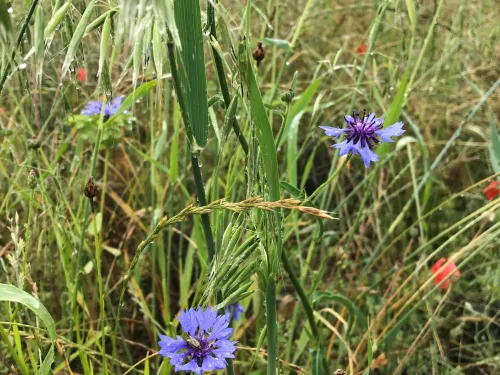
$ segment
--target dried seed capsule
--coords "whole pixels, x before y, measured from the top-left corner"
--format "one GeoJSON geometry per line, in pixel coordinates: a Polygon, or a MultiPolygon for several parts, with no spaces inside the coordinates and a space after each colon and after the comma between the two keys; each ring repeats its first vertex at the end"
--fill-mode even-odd
{"type": "Polygon", "coordinates": [[[263,48],[263,43],[258,41],[256,49],[253,51],[252,55],[255,61],[256,59],[257,63],[257,66],[259,66],[260,62],[264,59],[265,55],[265,52],[263,48]]]}
{"type": "Polygon", "coordinates": [[[97,186],[94,183],[92,177],[90,177],[84,189],[84,193],[87,198],[91,199],[91,200],[97,196],[98,192],[97,186]]]}

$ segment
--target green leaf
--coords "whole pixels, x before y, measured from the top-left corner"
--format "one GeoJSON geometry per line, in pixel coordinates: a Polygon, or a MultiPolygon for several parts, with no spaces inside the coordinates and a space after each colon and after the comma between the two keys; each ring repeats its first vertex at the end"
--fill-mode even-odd
{"type": "Polygon", "coordinates": [[[257,138],[261,152],[264,168],[269,190],[269,200],[275,201],[280,199],[280,195],[279,176],[276,149],[273,135],[267,114],[262,99],[252,66],[249,62],[248,51],[245,40],[240,41],[238,57],[242,74],[246,76],[249,98],[250,102],[252,119],[255,125],[257,138]]]}
{"type": "Polygon", "coordinates": [[[175,19],[178,30],[182,48],[179,54],[181,58],[178,63],[181,83],[183,88],[188,114],[197,146],[203,147],[207,144],[208,136],[208,114],[207,93],[204,54],[203,37],[201,23],[201,13],[199,0],[174,0],[174,7],[175,19]]]}
{"type": "Polygon", "coordinates": [[[317,349],[312,351],[312,365],[311,374],[314,375],[324,375],[322,363],[323,365],[323,358],[325,357],[325,353],[324,350],[317,350],[317,349]]]}
{"type": "Polygon", "coordinates": [[[52,344],[43,362],[38,371],[37,375],[47,375],[51,370],[51,366],[54,360],[54,343],[57,338],[56,328],[55,323],[50,314],[41,302],[33,296],[14,286],[6,284],[0,284],[0,301],[3,301],[21,304],[35,313],[35,314],[45,326],[52,344]]]}
{"type": "Polygon", "coordinates": [[[74,32],[71,40],[69,44],[65,59],[63,65],[60,79],[62,80],[66,74],[77,52],[80,43],[82,39],[89,21],[92,14],[95,3],[94,1],[90,2],[82,16],[74,32]]]}
{"type": "Polygon", "coordinates": [[[57,338],[56,327],[53,319],[50,314],[41,302],[33,296],[14,286],[6,284],[0,284],[0,301],[5,301],[9,302],[20,303],[35,313],[39,319],[43,322],[47,329],[49,337],[53,343],[57,338]]]}
{"type": "Polygon", "coordinates": [[[493,169],[495,173],[500,173],[500,136],[493,116],[491,114],[490,123],[491,140],[490,151],[490,156],[493,169]]]}
{"type": "Polygon", "coordinates": [[[157,82],[155,79],[151,81],[147,82],[142,85],[135,90],[125,98],[115,114],[109,119],[107,123],[114,120],[118,116],[124,112],[130,109],[135,102],[137,100],[143,97],[147,94],[149,90],[156,86],[157,82]]]}

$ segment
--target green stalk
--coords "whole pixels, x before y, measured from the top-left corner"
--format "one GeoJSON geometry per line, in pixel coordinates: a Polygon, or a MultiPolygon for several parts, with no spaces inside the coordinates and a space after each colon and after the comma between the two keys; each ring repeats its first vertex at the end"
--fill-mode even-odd
{"type": "MultiPolygon", "coordinates": [[[[220,86],[226,109],[228,109],[231,102],[230,94],[225,74],[222,60],[217,50],[212,46],[211,48],[212,52],[212,58],[213,58],[220,86]]],[[[211,0],[207,0],[207,15],[208,23],[210,26],[210,36],[217,42],[215,11],[211,0]]],[[[235,133],[245,153],[248,154],[249,149],[248,144],[240,128],[237,120],[234,115],[230,120],[235,133]]]]}
{"type": "Polygon", "coordinates": [[[276,300],[276,282],[272,274],[266,282],[266,318],[267,326],[268,358],[267,375],[276,375],[276,368],[277,360],[276,362],[277,354],[277,323],[276,300]]]}
{"type": "Polygon", "coordinates": [[[5,69],[2,76],[0,80],[0,94],[2,91],[5,83],[10,72],[11,65],[14,60],[16,55],[16,51],[17,51],[28,28],[30,22],[35,10],[39,0],[33,0],[29,10],[24,19],[17,38],[15,47],[12,52],[11,60],[7,61],[5,69]]]}
{"type": "Polygon", "coordinates": [[[310,325],[312,333],[316,343],[319,343],[319,334],[318,329],[316,324],[312,307],[299,280],[297,278],[294,273],[288,258],[283,250],[281,258],[284,268],[288,275],[304,307],[305,312],[310,325]]]}
{"type": "MultiPolygon", "coordinates": [[[[206,206],[207,202],[201,170],[199,162],[199,154],[191,154],[191,160],[193,173],[197,196],[199,202],[202,206],[206,206]]],[[[202,224],[205,236],[208,253],[208,260],[210,264],[215,254],[215,248],[210,222],[209,215],[204,213],[201,217],[202,221],[202,224]]]]}
{"type": "Polygon", "coordinates": [[[99,239],[99,234],[97,230],[97,226],[96,217],[94,210],[92,208],[93,218],[93,225],[94,237],[95,253],[97,273],[97,277],[99,294],[100,316],[101,339],[102,339],[100,351],[103,358],[103,368],[104,374],[108,374],[105,346],[106,339],[105,328],[105,302],[104,298],[102,278],[101,259],[101,255],[99,239]]]}
{"type": "MultiPolygon", "coordinates": [[[[192,132],[192,128],[187,107],[178,72],[175,57],[174,45],[172,41],[167,42],[168,52],[168,56],[170,64],[173,84],[174,88],[181,111],[182,116],[186,129],[191,151],[191,156],[192,168],[196,191],[198,201],[203,206],[207,205],[206,193],[204,188],[203,179],[199,162],[199,152],[193,149],[193,145],[195,141],[192,132]]],[[[208,261],[211,262],[215,254],[215,247],[208,214],[202,214],[202,224],[206,242],[208,254],[208,261]]]]}
{"type": "MultiPolygon", "coordinates": [[[[86,232],[90,215],[91,202],[89,198],[84,197],[85,201],[85,205],[84,214],[81,231],[80,242],[77,254],[77,258],[75,268],[73,273],[75,276],[75,282],[73,288],[71,299],[71,316],[74,324],[70,324],[69,338],[71,339],[74,328],[78,333],[79,318],[79,314],[76,313],[77,307],[76,301],[81,279],[81,268],[82,256],[84,249],[86,232]]],[[[99,150],[102,136],[103,124],[103,113],[101,113],[95,146],[93,152],[91,161],[90,176],[94,176],[96,168],[99,150]]],[[[69,357],[71,353],[71,348],[68,348],[67,356],[69,357]]],[[[103,104],[102,109],[104,110],[105,106],[103,104]]]]}

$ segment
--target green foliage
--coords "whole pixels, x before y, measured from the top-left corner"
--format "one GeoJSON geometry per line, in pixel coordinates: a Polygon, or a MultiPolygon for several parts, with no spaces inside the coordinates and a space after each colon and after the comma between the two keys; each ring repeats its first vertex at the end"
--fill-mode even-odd
{"type": "Polygon", "coordinates": [[[339,4],[319,0],[213,1],[189,0],[50,1],[0,1],[0,283],[0,374],[173,374],[173,366],[157,354],[159,334],[179,335],[178,311],[199,305],[222,309],[237,301],[247,309],[241,321],[231,322],[239,348],[227,374],[329,374],[342,367],[348,374],[499,374],[497,317],[499,273],[500,198],[487,199],[482,190],[500,177],[498,46],[497,2],[457,0],[429,2],[415,1],[339,4]],[[340,158],[337,151],[318,126],[343,127],[343,115],[364,108],[385,118],[385,126],[403,120],[406,133],[394,143],[374,148],[381,160],[367,171],[358,157],[340,158]],[[78,115],[89,100],[125,96],[117,113],[109,118],[78,115]],[[453,260],[461,272],[444,291],[435,282],[431,267],[442,256],[453,260]],[[262,41],[266,57],[256,65],[251,52],[262,41]],[[336,221],[313,215],[328,212],[336,221]]]}

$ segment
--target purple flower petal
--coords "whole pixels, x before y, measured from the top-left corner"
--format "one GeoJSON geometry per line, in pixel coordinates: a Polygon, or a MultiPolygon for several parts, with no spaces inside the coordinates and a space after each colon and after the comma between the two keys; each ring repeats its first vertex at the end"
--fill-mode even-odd
{"type": "Polygon", "coordinates": [[[354,123],[355,122],[354,118],[348,115],[346,115],[345,114],[344,119],[345,124],[349,126],[350,125],[354,123]]]}
{"type": "Polygon", "coordinates": [[[91,101],[87,103],[85,107],[81,112],[82,115],[90,116],[95,115],[100,115],[102,107],[102,101],[91,101]]]}
{"type": "Polygon", "coordinates": [[[368,116],[368,118],[366,120],[367,123],[371,123],[373,120],[375,116],[375,113],[371,112],[368,116]]]}
{"type": "Polygon", "coordinates": [[[406,131],[402,129],[403,125],[404,125],[403,122],[397,122],[397,123],[386,128],[379,130],[375,131],[375,135],[379,137],[382,142],[394,142],[394,140],[389,137],[395,136],[399,136],[401,135],[406,131]]]}
{"type": "Polygon", "coordinates": [[[221,315],[216,318],[216,320],[213,325],[212,330],[208,339],[208,340],[221,339],[225,339],[229,338],[233,331],[233,329],[232,328],[228,328],[229,323],[229,319],[230,320],[228,315],[221,315]]]}
{"type": "Polygon", "coordinates": [[[180,317],[179,315],[178,319],[182,327],[183,331],[188,333],[191,335],[195,335],[196,330],[198,327],[198,322],[196,318],[196,310],[195,310],[191,308],[187,312],[183,311],[180,312],[180,317]]]}
{"type": "Polygon", "coordinates": [[[325,131],[325,135],[330,136],[336,138],[340,136],[342,134],[346,132],[351,131],[347,128],[343,129],[326,126],[318,126],[325,131]]]}
{"type": "Polygon", "coordinates": [[[197,375],[201,375],[203,371],[202,367],[199,366],[195,360],[192,360],[183,365],[181,365],[175,368],[175,371],[189,371],[199,374],[197,375]]]}
{"type": "Polygon", "coordinates": [[[360,148],[359,153],[364,163],[366,168],[369,168],[370,164],[371,161],[376,162],[379,160],[379,156],[372,151],[369,147],[363,147],[365,148],[360,148]]]}
{"type": "Polygon", "coordinates": [[[161,348],[159,354],[169,358],[171,363],[176,371],[192,372],[196,374],[201,374],[205,371],[221,370],[227,366],[226,358],[234,358],[234,352],[236,349],[235,342],[228,339],[234,330],[229,327],[230,317],[225,314],[218,316],[216,310],[213,311],[209,308],[204,309],[200,308],[194,309],[192,308],[187,311],[181,311],[178,317],[182,329],[186,334],[186,339],[178,335],[176,339],[166,336],[160,335],[160,339],[159,344],[161,348]]]}
{"type": "Polygon", "coordinates": [[[107,117],[114,115],[118,110],[123,100],[123,96],[118,96],[120,97],[117,97],[110,102],[107,103],[105,109],[105,116],[109,116],[107,117]]]}
{"type": "MultiPolygon", "coordinates": [[[[160,339],[161,339],[158,343],[164,353],[174,353],[182,349],[186,349],[189,345],[179,336],[178,335],[176,340],[170,337],[162,335],[160,335],[160,339]]],[[[167,354],[163,354],[161,355],[165,355],[167,354]]]]}
{"type": "Polygon", "coordinates": [[[222,370],[227,366],[227,362],[223,359],[209,356],[206,356],[203,360],[201,368],[205,371],[222,370]]]}

